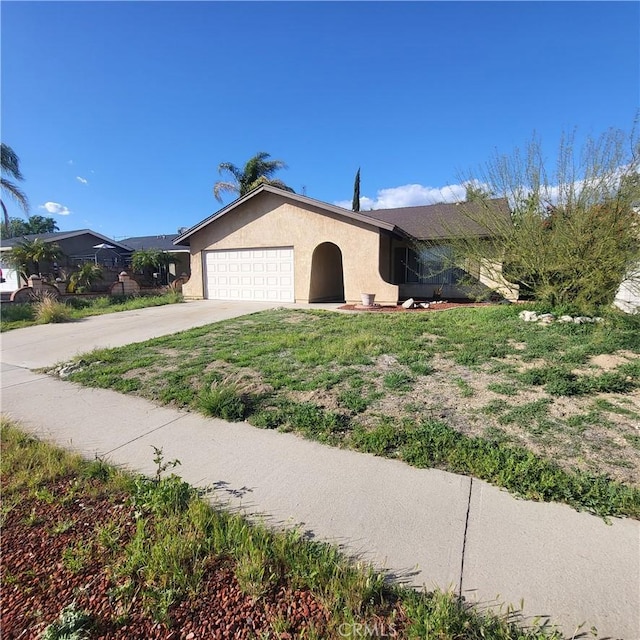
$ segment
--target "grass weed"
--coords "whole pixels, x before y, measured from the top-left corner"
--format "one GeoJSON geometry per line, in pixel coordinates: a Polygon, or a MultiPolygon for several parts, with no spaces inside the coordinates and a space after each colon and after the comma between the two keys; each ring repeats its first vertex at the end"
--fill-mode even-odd
{"type": "Polygon", "coordinates": [[[627,393],[640,385],[640,378],[637,374],[635,367],[620,371],[604,372],[598,375],[579,375],[563,367],[558,366],[533,368],[519,375],[520,383],[538,386],[544,385],[545,390],[550,394],[556,396],[571,396],[586,395],[594,393],[627,393]]]}
{"type": "Polygon", "coordinates": [[[201,391],[198,397],[198,407],[201,412],[209,416],[221,418],[228,421],[242,421],[248,413],[250,405],[250,401],[246,394],[243,394],[236,385],[230,384],[214,384],[211,388],[201,391]]]}
{"type": "Polygon", "coordinates": [[[459,390],[460,395],[464,398],[468,398],[474,396],[475,392],[470,383],[461,377],[457,377],[453,379],[454,384],[455,383],[459,390]]]}
{"type": "Polygon", "coordinates": [[[71,321],[72,317],[71,311],[64,303],[60,302],[53,298],[45,297],[33,303],[34,311],[34,319],[36,323],[43,324],[67,322],[71,321]]]}

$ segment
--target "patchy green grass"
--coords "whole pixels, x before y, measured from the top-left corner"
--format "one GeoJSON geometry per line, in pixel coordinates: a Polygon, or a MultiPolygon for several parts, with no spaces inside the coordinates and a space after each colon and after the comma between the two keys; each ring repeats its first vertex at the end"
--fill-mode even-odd
{"type": "Polygon", "coordinates": [[[106,296],[95,298],[68,297],[61,303],[48,302],[43,309],[42,305],[25,303],[17,304],[10,303],[1,305],[0,323],[0,331],[8,331],[14,329],[53,322],[67,322],[91,316],[176,303],[184,301],[180,293],[170,292],[163,295],[129,297],[121,296],[106,296]]]}
{"type": "MultiPolygon", "coordinates": [[[[170,626],[176,604],[201,600],[200,586],[206,573],[230,567],[242,593],[258,599],[270,593],[308,590],[327,613],[325,629],[314,631],[312,627],[304,637],[360,637],[359,630],[365,627],[388,630],[395,637],[420,638],[424,637],[507,640],[563,640],[558,631],[522,620],[510,605],[499,615],[478,610],[448,591],[414,591],[388,581],[383,574],[363,563],[354,564],[335,547],[305,538],[298,528],[277,532],[203,500],[203,494],[172,472],[178,461],[166,461],[161,450],[155,449],[156,477],[128,476],[100,461],[87,462],[26,435],[5,420],[2,424],[2,448],[1,469],[4,497],[13,498],[14,508],[29,509],[35,490],[56,495],[55,501],[116,500],[120,508],[110,510],[110,519],[78,535],[62,550],[58,564],[73,573],[89,569],[99,582],[107,581],[111,607],[98,611],[90,595],[79,590],[74,601],[65,606],[59,617],[49,623],[42,638],[89,638],[94,627],[118,628],[142,616],[170,626]],[[38,460],[44,468],[26,479],[38,460]],[[60,490],[60,480],[65,480],[66,492],[60,490]]],[[[3,562],[2,585],[4,591],[24,588],[21,583],[33,574],[27,563],[41,563],[43,558],[27,557],[18,569],[3,562]]],[[[264,637],[275,637],[288,627],[287,611],[273,619],[264,637]]],[[[21,619],[34,627],[38,621],[38,600],[34,594],[31,610],[21,612],[21,619]]],[[[221,611],[217,607],[199,603],[209,611],[221,611]]],[[[41,536],[55,535],[43,527],[41,536]]]]}
{"type": "Polygon", "coordinates": [[[325,443],[371,451],[381,455],[399,456],[398,438],[409,431],[427,439],[427,432],[407,423],[407,419],[418,425],[435,420],[451,430],[441,446],[460,451],[456,432],[489,459],[460,466],[448,452],[437,458],[401,455],[409,464],[430,464],[478,476],[530,498],[561,501],[599,513],[637,515],[637,493],[621,502],[598,488],[596,499],[587,486],[610,486],[612,493],[624,492],[624,484],[640,486],[640,468],[631,421],[637,410],[636,390],[640,387],[640,318],[611,313],[603,324],[538,326],[522,322],[517,317],[520,307],[498,306],[419,314],[340,314],[319,311],[283,310],[267,311],[113,350],[101,350],[82,356],[84,368],[71,376],[72,381],[136,393],[151,400],[238,420],[245,419],[259,427],[293,431],[325,443]],[[516,472],[495,473],[482,470],[492,466],[494,455],[482,447],[487,427],[502,429],[507,438],[490,446],[501,448],[507,440],[536,458],[527,474],[526,486],[518,487],[516,472]],[[600,371],[589,368],[592,355],[627,353],[615,370],[600,371]],[[550,462],[574,479],[569,492],[565,480],[546,486],[550,462]],[[590,405],[596,400],[608,403],[589,415],[590,405]],[[230,388],[220,383],[229,379],[238,381],[230,388]]]}

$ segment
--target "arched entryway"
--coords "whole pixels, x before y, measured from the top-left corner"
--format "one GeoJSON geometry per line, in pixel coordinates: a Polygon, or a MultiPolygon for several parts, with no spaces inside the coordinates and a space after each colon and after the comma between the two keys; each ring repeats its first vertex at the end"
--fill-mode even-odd
{"type": "Polygon", "coordinates": [[[311,272],[309,296],[309,302],[345,302],[342,254],[338,246],[330,242],[324,242],[316,247],[312,256],[311,272]]]}

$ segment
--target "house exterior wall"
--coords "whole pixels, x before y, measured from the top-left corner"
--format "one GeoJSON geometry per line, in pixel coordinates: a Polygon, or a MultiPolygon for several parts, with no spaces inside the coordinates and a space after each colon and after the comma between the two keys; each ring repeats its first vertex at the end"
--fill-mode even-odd
{"type": "Polygon", "coordinates": [[[256,197],[251,198],[217,220],[190,235],[191,257],[191,278],[183,288],[184,296],[190,298],[204,298],[203,265],[204,251],[213,250],[294,246],[294,276],[295,296],[296,302],[309,302],[312,258],[315,247],[325,242],[330,242],[338,246],[342,253],[344,278],[345,298],[347,302],[355,303],[360,302],[361,293],[376,293],[376,301],[385,304],[396,304],[398,297],[398,287],[387,282],[380,276],[380,234],[378,228],[353,220],[348,221],[322,209],[290,202],[276,194],[265,192],[256,197]]]}

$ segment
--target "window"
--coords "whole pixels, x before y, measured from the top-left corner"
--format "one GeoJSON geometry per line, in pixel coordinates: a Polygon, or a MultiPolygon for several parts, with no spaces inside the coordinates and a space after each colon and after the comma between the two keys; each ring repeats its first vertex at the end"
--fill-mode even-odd
{"type": "Polygon", "coordinates": [[[428,284],[432,285],[455,284],[459,277],[459,269],[452,267],[452,252],[450,247],[441,245],[433,245],[415,249],[407,247],[396,248],[395,252],[397,273],[401,284],[428,284]]]}

